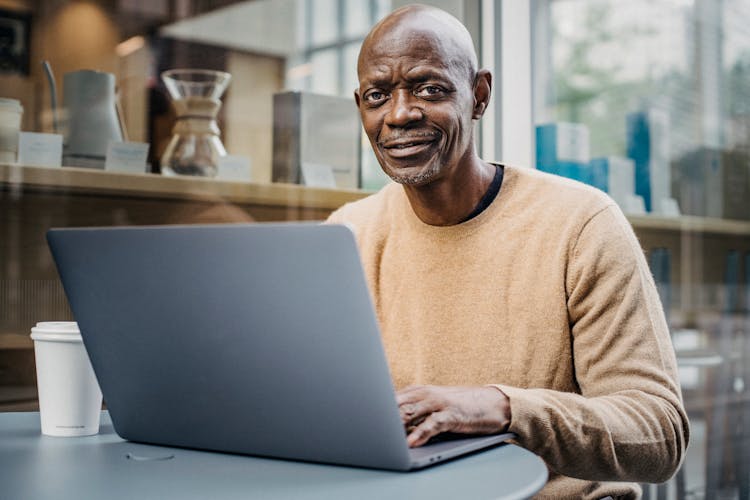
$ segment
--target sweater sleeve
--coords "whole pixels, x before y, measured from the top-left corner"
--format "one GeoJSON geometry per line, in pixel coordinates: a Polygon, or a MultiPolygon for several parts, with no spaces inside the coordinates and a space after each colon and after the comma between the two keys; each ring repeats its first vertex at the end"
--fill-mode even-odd
{"type": "Polygon", "coordinates": [[[590,480],[614,480],[648,482],[662,482],[671,477],[680,465],[689,437],[688,421],[682,402],[673,347],[655,286],[641,248],[628,222],[616,206],[610,206],[599,212],[586,222],[571,250],[566,283],[575,375],[581,394],[533,388],[524,389],[497,385],[510,398],[511,414],[510,431],[517,433],[519,444],[541,456],[554,471],[567,476],[590,480]]]}
{"type": "Polygon", "coordinates": [[[346,204],[345,206],[340,207],[331,213],[323,223],[326,224],[342,224],[346,222],[346,219],[344,215],[346,204]]]}

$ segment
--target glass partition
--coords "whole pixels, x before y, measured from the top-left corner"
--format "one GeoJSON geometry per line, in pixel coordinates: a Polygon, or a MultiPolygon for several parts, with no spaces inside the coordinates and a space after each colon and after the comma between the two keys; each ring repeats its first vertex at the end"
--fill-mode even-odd
{"type": "MultiPolygon", "coordinates": [[[[386,182],[363,133],[352,95],[357,84],[356,61],[361,42],[371,26],[392,9],[408,2],[384,0],[93,0],[0,0],[0,133],[22,133],[28,147],[17,150],[17,137],[0,136],[0,411],[36,408],[34,364],[29,331],[37,321],[66,320],[72,317],[44,237],[50,227],[304,220],[322,220],[344,203],[361,198],[386,182]],[[161,75],[168,70],[196,70],[172,74],[172,89],[167,89],[161,75]]],[[[475,19],[479,2],[443,1],[433,2],[462,19],[468,11],[475,19]]]]}
{"type": "Polygon", "coordinates": [[[745,498],[750,493],[747,457],[750,453],[750,292],[750,110],[750,4],[737,0],[637,0],[626,2],[610,0],[536,0],[533,4],[533,49],[534,113],[537,168],[583,181],[608,192],[629,216],[644,249],[664,305],[676,349],[684,397],[694,431],[687,459],[675,482],[659,491],[677,498],[745,498]]]}
{"type": "Polygon", "coordinates": [[[50,227],[325,219],[338,206],[366,195],[365,189],[376,189],[385,182],[361,130],[352,92],[357,85],[356,60],[360,44],[370,27],[393,7],[389,0],[118,1],[0,1],[0,99],[0,119],[20,121],[19,132],[50,135],[25,137],[43,150],[52,146],[51,158],[8,149],[2,138],[0,158],[0,411],[36,409],[34,361],[28,331],[38,321],[73,319],[44,238],[50,227]],[[309,163],[334,175],[305,178],[301,165],[309,163]],[[161,76],[168,70],[196,70],[191,72],[173,72],[169,90],[161,76]],[[55,136],[61,136],[55,161],[55,136]],[[106,96],[101,100],[90,100],[93,94],[106,96]]]}
{"type": "MultiPolygon", "coordinates": [[[[35,409],[34,362],[28,332],[36,321],[71,319],[70,312],[43,236],[49,227],[322,219],[342,204],[362,197],[385,182],[360,126],[353,100],[358,49],[369,28],[387,12],[407,2],[399,0],[108,0],[86,1],[0,0],[0,98],[14,100],[0,105],[4,121],[20,115],[20,131],[66,136],[57,166],[38,166],[41,159],[0,156],[0,411],[35,409]],[[216,165],[216,176],[162,175],[161,161],[178,123],[219,137],[228,156],[216,165]],[[160,77],[169,69],[195,69],[228,73],[232,77],[221,99],[182,119],[160,77]],[[70,133],[93,112],[117,131],[98,126],[81,129],[99,134],[98,145],[122,141],[136,144],[107,165],[107,150],[71,150],[70,133]],[[100,110],[77,100],[84,93],[71,75],[85,69],[112,74],[111,105],[100,110]],[[214,118],[217,132],[199,116],[214,118]]],[[[523,52],[492,47],[480,60],[497,57],[501,70],[515,54],[531,52],[535,167],[588,182],[608,192],[625,210],[642,244],[662,298],[677,349],[684,394],[693,422],[693,441],[681,475],[667,489],[676,498],[740,498],[747,485],[750,366],[750,31],[750,6],[745,0],[532,0],[531,9],[532,40],[512,40],[523,52]]],[[[432,2],[465,22],[479,48],[500,39],[499,26],[513,26],[509,12],[523,11],[515,1],[439,0],[432,2]]],[[[512,116],[486,130],[507,131],[514,127],[512,116]]],[[[494,100],[501,103],[503,77],[495,74],[494,100]]],[[[502,140],[481,135],[490,150],[502,140]]]]}

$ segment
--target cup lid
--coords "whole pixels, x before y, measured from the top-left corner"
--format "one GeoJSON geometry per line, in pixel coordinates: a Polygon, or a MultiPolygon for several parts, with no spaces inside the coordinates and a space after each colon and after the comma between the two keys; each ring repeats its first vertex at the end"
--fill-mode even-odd
{"type": "Polygon", "coordinates": [[[35,340],[41,340],[64,341],[76,342],[81,341],[80,331],[76,322],[66,321],[53,321],[49,322],[38,322],[31,330],[31,338],[35,340]]]}
{"type": "Polygon", "coordinates": [[[19,100],[15,99],[7,98],[0,98],[0,108],[13,111],[23,112],[23,108],[19,100]]]}

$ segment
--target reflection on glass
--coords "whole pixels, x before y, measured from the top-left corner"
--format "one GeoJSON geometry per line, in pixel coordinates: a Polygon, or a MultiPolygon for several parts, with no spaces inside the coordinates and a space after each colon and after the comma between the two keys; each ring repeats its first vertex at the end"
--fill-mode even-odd
{"type": "Polygon", "coordinates": [[[363,37],[369,30],[372,24],[371,18],[373,6],[369,0],[349,0],[343,3],[344,9],[344,35],[349,38],[354,37],[363,37]]]}
{"type": "Polygon", "coordinates": [[[356,42],[348,45],[344,49],[343,57],[344,59],[344,82],[342,91],[344,95],[351,95],[356,88],[358,88],[359,84],[357,72],[357,61],[361,44],[361,42],[356,42]]]}
{"type": "Polygon", "coordinates": [[[750,17],[750,4],[736,0],[721,2],[682,0],[634,0],[626,3],[613,1],[566,0],[536,2],[539,9],[548,11],[544,17],[548,40],[535,48],[537,73],[547,77],[537,83],[538,97],[535,108],[536,122],[562,121],[585,123],[589,129],[592,156],[624,154],[626,147],[626,114],[650,108],[662,109],[669,114],[671,157],[679,157],[699,144],[711,147],[725,147],[730,136],[747,148],[750,136],[734,131],[737,115],[747,115],[747,99],[750,86],[750,32],[747,28],[750,17]]]}
{"type": "Polygon", "coordinates": [[[312,65],[311,86],[310,90],[315,93],[337,95],[339,92],[337,83],[337,73],[338,55],[334,49],[327,50],[316,52],[312,55],[311,61],[312,65]]]}
{"type": "Polygon", "coordinates": [[[219,158],[227,154],[219,136],[220,132],[216,120],[221,103],[220,99],[227,87],[231,78],[230,74],[225,72],[205,70],[180,69],[163,72],[162,78],[171,98],[177,117],[173,130],[173,135],[161,159],[162,173],[166,175],[192,175],[213,177],[217,173],[219,158]]]}
{"type": "Polygon", "coordinates": [[[610,194],[630,215],[645,210],[663,225],[649,226],[653,218],[631,217],[650,264],[673,335],[683,392],[692,427],[691,448],[675,483],[678,498],[748,498],[750,475],[746,462],[750,449],[750,223],[750,7],[746,0],[538,0],[534,1],[534,119],[537,126],[536,167],[592,184],[610,194]],[[700,220],[701,229],[683,229],[700,220]],[[681,214],[706,218],[675,218],[681,214]]]}
{"type": "Polygon", "coordinates": [[[725,137],[727,148],[750,150],[750,32],[748,21],[750,17],[750,2],[743,0],[724,0],[723,17],[721,24],[724,28],[723,35],[723,71],[726,76],[722,90],[725,96],[724,107],[728,122],[727,131],[725,137]]]}
{"type": "Polygon", "coordinates": [[[311,26],[310,41],[312,45],[321,45],[330,43],[335,41],[339,36],[338,10],[339,4],[338,0],[308,0],[309,10],[309,14],[312,24],[311,26]]]}

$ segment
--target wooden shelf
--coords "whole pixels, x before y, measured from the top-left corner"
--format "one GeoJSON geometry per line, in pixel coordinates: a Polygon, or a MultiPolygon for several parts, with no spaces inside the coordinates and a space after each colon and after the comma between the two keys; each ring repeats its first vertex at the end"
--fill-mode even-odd
{"type": "Polygon", "coordinates": [[[36,384],[32,381],[30,385],[16,386],[8,386],[0,385],[0,412],[17,411],[39,411],[37,395],[38,396],[36,384]]]}
{"type": "Polygon", "coordinates": [[[704,233],[721,234],[739,236],[750,236],[750,221],[733,220],[692,216],[684,216],[670,217],[647,215],[642,215],[636,216],[630,215],[628,219],[635,229],[648,229],[664,231],[704,233]]]}
{"type": "Polygon", "coordinates": [[[0,164],[0,188],[10,189],[37,190],[55,193],[134,197],[151,199],[218,200],[231,203],[275,206],[316,208],[333,210],[346,203],[367,196],[367,191],[314,188],[297,185],[276,183],[270,184],[233,182],[197,177],[170,177],[154,174],[132,174],[73,167],[50,168],[25,166],[14,164],[0,164]]]}
{"type": "Polygon", "coordinates": [[[5,403],[32,402],[37,399],[37,389],[35,385],[28,386],[0,386],[0,402],[5,403]]]}
{"type": "Polygon", "coordinates": [[[34,401],[11,403],[5,403],[0,400],[0,412],[39,412],[39,407],[38,403],[35,399],[34,401]]]}
{"type": "Polygon", "coordinates": [[[33,342],[29,334],[7,333],[0,333],[0,350],[30,349],[33,348],[33,342]]]}
{"type": "MultiPolygon", "coordinates": [[[[357,190],[325,189],[289,184],[274,183],[270,184],[233,182],[196,177],[169,177],[153,174],[131,174],[73,167],[50,168],[0,164],[0,188],[10,189],[37,190],[54,193],[130,197],[145,199],[216,200],[229,203],[261,205],[284,207],[304,207],[333,210],[344,204],[368,196],[369,192],[357,190]]],[[[648,215],[631,216],[627,217],[635,229],[675,232],[707,233],[740,236],[750,235],[750,221],[744,221],[688,216],[668,217],[648,215]]]]}

